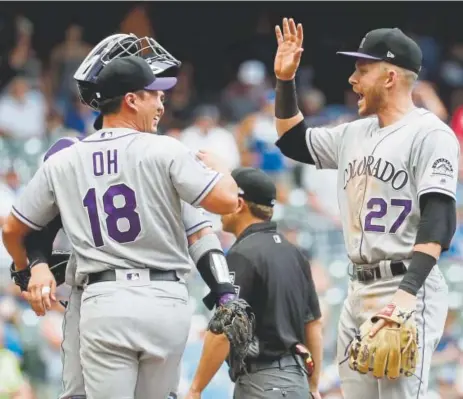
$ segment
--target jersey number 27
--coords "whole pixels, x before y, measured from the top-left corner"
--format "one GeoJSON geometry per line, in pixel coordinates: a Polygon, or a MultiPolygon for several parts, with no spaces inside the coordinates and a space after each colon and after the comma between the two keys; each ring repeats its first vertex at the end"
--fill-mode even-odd
{"type": "MultiPolygon", "coordinates": [[[[136,210],[137,205],[135,192],[131,188],[124,184],[117,184],[109,187],[103,195],[103,206],[106,216],[105,220],[108,236],[119,243],[125,243],[132,242],[137,238],[141,231],[140,217],[136,210]],[[129,226],[128,230],[123,231],[119,228],[118,223],[119,219],[126,219],[129,226]],[[126,203],[120,207],[116,207],[114,200],[116,196],[122,196],[126,203]]],[[[83,204],[87,209],[93,240],[96,247],[100,247],[104,245],[101,228],[95,188],[91,188],[87,192],[83,200],[83,204]]]]}

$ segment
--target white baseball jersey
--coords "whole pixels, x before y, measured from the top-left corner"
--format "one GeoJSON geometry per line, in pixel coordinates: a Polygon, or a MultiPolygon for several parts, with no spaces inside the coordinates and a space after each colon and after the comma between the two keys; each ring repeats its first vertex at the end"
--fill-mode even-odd
{"type": "Polygon", "coordinates": [[[392,125],[380,129],[376,116],[339,125],[333,128],[309,128],[306,133],[306,143],[318,169],[338,169],[338,199],[342,219],[345,242],[349,257],[353,263],[360,264],[376,263],[382,260],[398,260],[409,259],[412,254],[420,218],[419,197],[426,193],[436,192],[455,198],[460,151],[459,144],[452,130],[432,113],[419,107],[392,125]]]}
{"type": "Polygon", "coordinates": [[[41,166],[22,194],[13,208],[13,214],[33,229],[40,229],[60,212],[63,226],[76,254],[77,262],[77,273],[81,275],[110,268],[149,267],[186,273],[190,270],[190,265],[185,228],[182,222],[182,200],[194,206],[198,205],[220,179],[222,175],[208,168],[180,142],[170,137],[138,132],[128,129],[119,128],[101,130],[79,142],[58,152],[41,166]]]}

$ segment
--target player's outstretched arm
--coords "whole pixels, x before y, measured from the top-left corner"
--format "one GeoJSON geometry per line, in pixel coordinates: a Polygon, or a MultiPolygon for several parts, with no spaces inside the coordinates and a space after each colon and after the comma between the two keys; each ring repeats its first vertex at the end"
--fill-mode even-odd
{"type": "Polygon", "coordinates": [[[338,150],[346,124],[331,128],[308,128],[303,116],[298,106],[295,80],[295,76],[299,65],[302,52],[303,34],[303,29],[301,24],[296,25],[293,19],[284,18],[282,28],[276,25],[276,35],[278,46],[275,58],[274,69],[276,79],[275,124],[279,138],[275,144],[285,156],[299,162],[315,165],[320,169],[337,169],[337,160],[338,150]]]}
{"type": "Polygon", "coordinates": [[[238,205],[238,188],[235,181],[231,175],[230,170],[226,167],[224,162],[213,154],[206,151],[198,151],[197,156],[205,165],[221,174],[220,180],[216,183],[212,189],[203,199],[200,203],[202,207],[210,212],[218,214],[225,214],[232,213],[238,205]]]}
{"type": "Polygon", "coordinates": [[[276,26],[275,31],[278,46],[274,63],[274,71],[277,79],[275,108],[276,126],[279,138],[284,134],[304,120],[304,118],[298,107],[295,83],[295,77],[300,61],[303,50],[302,46],[303,42],[303,28],[301,24],[296,25],[293,19],[283,18],[282,28],[276,26]]]}
{"type": "Polygon", "coordinates": [[[173,159],[168,159],[168,167],[171,180],[177,192],[182,200],[194,206],[200,206],[211,213],[222,214],[232,213],[238,205],[238,188],[230,172],[216,156],[202,151],[196,155],[180,142],[174,139],[167,138],[172,150],[171,155],[173,159]]]}

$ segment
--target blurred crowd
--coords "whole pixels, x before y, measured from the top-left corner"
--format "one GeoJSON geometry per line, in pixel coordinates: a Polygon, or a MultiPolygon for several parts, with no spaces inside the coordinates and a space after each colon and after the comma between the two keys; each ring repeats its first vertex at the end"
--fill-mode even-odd
{"type": "MultiPolygon", "coordinates": [[[[326,399],[342,399],[335,357],[336,326],[342,302],[346,296],[348,272],[336,193],[336,171],[315,171],[313,167],[296,163],[284,158],[274,144],[277,137],[273,122],[274,96],[272,74],[267,65],[258,59],[249,59],[240,64],[234,77],[218,95],[218,101],[208,102],[199,96],[195,84],[195,65],[184,63],[178,75],[178,84],[168,95],[161,133],[175,137],[193,150],[205,149],[218,153],[231,169],[243,164],[257,167],[270,174],[278,186],[278,202],[275,209],[275,217],[281,232],[304,251],[309,259],[322,307],[325,330],[325,363],[320,390],[326,399]]],[[[74,72],[94,43],[85,43],[81,26],[72,25],[67,28],[64,40],[51,51],[47,63],[38,59],[32,46],[34,27],[27,19],[20,17],[16,18],[17,40],[11,56],[20,67],[20,71],[0,93],[0,229],[17,196],[40,164],[45,150],[59,137],[92,133],[95,113],[80,103],[72,77],[74,72]]],[[[9,277],[10,258],[0,242],[0,399],[56,399],[61,387],[61,366],[60,349],[64,308],[58,304],[45,317],[37,318],[22,299],[9,277]]],[[[450,250],[443,256],[440,265],[450,286],[450,309],[444,334],[433,359],[430,398],[463,398],[463,341],[462,337],[463,267],[463,165],[460,166],[458,195],[458,228],[450,250]]],[[[447,54],[442,44],[430,37],[416,36],[424,52],[424,70],[414,92],[416,104],[429,109],[452,127],[459,138],[463,141],[463,43],[454,45],[447,54]]],[[[300,106],[310,126],[331,125],[356,119],[357,96],[346,90],[344,104],[327,103],[324,92],[313,85],[314,70],[311,65],[303,65],[299,75],[298,90],[300,106]]],[[[207,288],[194,270],[190,277],[191,306],[196,310],[182,365],[181,392],[187,389],[199,359],[204,334],[209,314],[201,301],[207,288]]],[[[231,398],[232,386],[224,366],[202,396],[206,399],[231,398]]],[[[220,219],[211,215],[225,251],[233,244],[233,237],[221,231],[220,219]]],[[[65,249],[70,247],[63,233],[55,241],[55,248],[65,249]]],[[[69,293],[69,287],[61,286],[59,294],[64,300],[69,293]]]]}

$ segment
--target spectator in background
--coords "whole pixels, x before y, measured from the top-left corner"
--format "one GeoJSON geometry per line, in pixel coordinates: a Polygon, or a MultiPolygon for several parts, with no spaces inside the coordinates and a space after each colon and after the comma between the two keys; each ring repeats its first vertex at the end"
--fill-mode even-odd
{"type": "Polygon", "coordinates": [[[233,123],[237,123],[250,114],[259,111],[267,91],[270,87],[268,81],[265,65],[261,62],[256,60],[249,60],[242,63],[239,67],[236,80],[231,82],[225,89],[223,93],[222,102],[227,120],[233,123]]]}
{"type": "Polygon", "coordinates": [[[39,328],[39,332],[42,339],[42,344],[40,347],[40,352],[42,360],[47,366],[46,371],[47,376],[46,377],[48,383],[47,392],[47,397],[52,398],[58,398],[62,387],[61,376],[62,378],[62,372],[61,353],[60,351],[62,339],[63,339],[61,326],[63,322],[63,308],[59,303],[55,303],[55,307],[43,317],[40,318],[39,328]]]}
{"type": "Polygon", "coordinates": [[[463,87],[463,43],[454,43],[450,48],[449,54],[446,59],[442,64],[440,70],[440,76],[442,80],[448,87],[453,88],[463,87]]]}
{"type": "Polygon", "coordinates": [[[234,169],[240,165],[240,156],[237,144],[232,133],[219,125],[220,115],[219,109],[212,105],[202,105],[197,108],[194,113],[194,123],[183,131],[180,136],[180,141],[193,151],[206,150],[216,154],[224,161],[229,169],[234,169]]]}
{"type": "Polygon", "coordinates": [[[71,105],[77,93],[76,85],[73,76],[78,67],[91,50],[92,46],[83,41],[83,31],[82,27],[76,24],[72,24],[66,30],[64,40],[53,49],[50,58],[49,83],[51,88],[50,92],[50,96],[57,101],[57,105],[62,112],[66,111],[67,107],[71,105]]]}
{"type": "Polygon", "coordinates": [[[38,59],[32,46],[32,39],[34,32],[34,27],[30,20],[22,16],[16,17],[17,42],[14,51],[22,55],[24,61],[22,66],[22,70],[24,75],[30,83],[32,89],[41,90],[42,88],[42,65],[40,60],[38,59]]]}
{"type": "Polygon", "coordinates": [[[177,75],[177,85],[165,95],[167,95],[169,105],[166,109],[163,118],[162,126],[160,127],[163,132],[167,132],[171,129],[184,129],[187,127],[187,123],[193,119],[194,111],[197,106],[196,90],[193,81],[194,67],[189,63],[183,63],[177,75]]]}
{"type": "Polygon", "coordinates": [[[275,144],[278,138],[274,123],[274,107],[275,95],[273,90],[267,92],[257,111],[246,116],[237,127],[236,136],[243,166],[249,166],[260,169],[267,173],[273,180],[277,187],[277,200],[282,203],[286,202],[290,187],[290,179],[288,165],[293,165],[293,161],[287,161],[275,144]]]}
{"type": "Polygon", "coordinates": [[[84,104],[83,104],[78,96],[73,96],[71,102],[67,108],[65,113],[64,119],[64,123],[65,127],[78,132],[81,134],[86,135],[93,133],[95,130],[93,124],[95,120],[99,113],[84,104]]]}
{"type": "Polygon", "coordinates": [[[18,358],[10,351],[4,347],[4,324],[0,318],[0,399],[25,399],[25,396],[21,394],[21,392],[25,383],[23,376],[20,369],[20,364],[18,358]]]}
{"type": "Polygon", "coordinates": [[[61,113],[56,109],[51,109],[47,116],[47,128],[48,138],[50,142],[56,142],[59,138],[64,137],[75,137],[80,136],[80,132],[74,129],[68,127],[64,125],[64,119],[61,113]]]}
{"type": "Polygon", "coordinates": [[[416,106],[424,108],[432,112],[438,117],[445,122],[447,122],[449,117],[447,110],[445,106],[441,100],[433,86],[430,82],[418,80],[416,84],[412,94],[413,94],[413,99],[416,106]]]}
{"type": "Polygon", "coordinates": [[[452,117],[450,123],[450,125],[457,137],[460,142],[460,145],[463,146],[463,89],[457,89],[453,91],[451,96],[450,109],[452,113],[452,117]]]}
{"type": "Polygon", "coordinates": [[[0,98],[0,135],[15,139],[28,139],[34,137],[43,137],[45,132],[45,119],[47,108],[45,99],[41,92],[32,88],[23,73],[16,76],[9,84],[8,92],[4,94],[0,98]]]}

